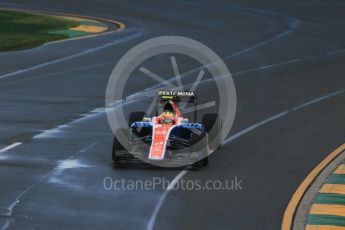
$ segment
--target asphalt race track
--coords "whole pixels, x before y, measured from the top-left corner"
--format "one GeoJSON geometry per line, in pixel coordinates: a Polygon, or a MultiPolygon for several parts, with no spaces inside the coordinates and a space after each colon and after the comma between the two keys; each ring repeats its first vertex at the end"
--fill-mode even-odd
{"type": "MultiPolygon", "coordinates": [[[[345,141],[345,2],[340,0],[290,1],[164,1],[58,0],[54,1],[38,0],[8,0],[0,2],[0,7],[17,8],[70,13],[120,20],[127,25],[125,30],[88,38],[47,44],[33,49],[17,52],[0,53],[0,149],[9,148],[0,152],[0,229],[216,229],[257,230],[280,229],[283,213],[294,191],[312,168],[334,149],[345,141]],[[226,141],[225,145],[211,156],[210,165],[202,170],[158,169],[135,167],[127,169],[113,169],[111,162],[112,135],[104,111],[104,97],[107,81],[116,63],[130,48],[147,39],[163,35],[178,35],[195,39],[205,44],[222,57],[232,73],[237,90],[237,113],[233,128],[226,141]],[[180,190],[168,191],[161,188],[146,190],[105,189],[103,184],[105,176],[116,180],[150,180],[157,177],[172,181],[177,175],[185,180],[233,180],[236,176],[241,182],[242,190],[180,190]]],[[[134,81],[126,86],[128,94],[140,92],[148,87],[147,82],[134,81]]],[[[169,78],[167,67],[151,64],[151,69],[169,78]]],[[[184,62],[183,69],[189,70],[194,68],[193,63],[184,62]]]]}

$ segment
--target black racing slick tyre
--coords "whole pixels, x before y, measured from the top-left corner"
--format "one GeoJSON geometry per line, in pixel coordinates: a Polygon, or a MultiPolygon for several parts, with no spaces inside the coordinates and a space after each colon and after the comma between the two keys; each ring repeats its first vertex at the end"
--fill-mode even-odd
{"type": "Polygon", "coordinates": [[[120,129],[116,131],[116,135],[115,135],[113,140],[112,157],[113,165],[116,167],[121,167],[125,164],[122,162],[121,161],[121,156],[119,153],[121,150],[122,152],[126,151],[126,149],[120,142],[117,137],[117,136],[122,135],[127,135],[128,131],[127,130],[127,133],[125,129],[120,129]]]}
{"type": "Polygon", "coordinates": [[[142,121],[145,115],[145,112],[131,112],[129,115],[129,126],[133,123],[135,122],[142,121]]]}
{"type": "Polygon", "coordinates": [[[198,131],[201,133],[193,132],[191,134],[191,151],[194,152],[198,152],[202,155],[201,160],[200,160],[196,162],[192,165],[194,169],[198,169],[204,166],[207,166],[209,162],[208,151],[209,150],[208,145],[208,136],[206,132],[198,131]]]}
{"type": "Polygon", "coordinates": [[[205,130],[208,134],[208,141],[210,150],[213,151],[215,150],[222,145],[222,125],[221,120],[218,115],[219,114],[204,114],[202,118],[202,123],[205,129],[205,130]]]}

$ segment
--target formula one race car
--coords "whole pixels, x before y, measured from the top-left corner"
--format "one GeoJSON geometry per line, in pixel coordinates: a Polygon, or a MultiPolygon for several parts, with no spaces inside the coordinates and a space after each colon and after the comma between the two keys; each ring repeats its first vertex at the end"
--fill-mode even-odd
{"type": "MultiPolygon", "coordinates": [[[[113,147],[113,162],[115,166],[122,166],[128,163],[141,162],[146,162],[161,166],[176,167],[191,165],[198,168],[207,165],[209,160],[208,156],[210,152],[214,150],[209,142],[209,131],[212,129],[219,133],[221,128],[221,123],[218,118],[217,114],[205,114],[202,119],[202,123],[196,123],[197,113],[197,101],[196,92],[192,91],[184,91],[158,90],[156,96],[156,116],[150,118],[145,116],[145,112],[132,112],[129,116],[129,130],[119,129],[115,135],[113,147]],[[192,105],[193,117],[194,123],[190,123],[182,114],[179,105],[183,105],[183,107],[191,103],[192,105]],[[120,143],[117,135],[123,135],[128,137],[126,143],[120,143]]],[[[220,135],[216,134],[211,138],[216,139],[220,139],[220,135]]]]}

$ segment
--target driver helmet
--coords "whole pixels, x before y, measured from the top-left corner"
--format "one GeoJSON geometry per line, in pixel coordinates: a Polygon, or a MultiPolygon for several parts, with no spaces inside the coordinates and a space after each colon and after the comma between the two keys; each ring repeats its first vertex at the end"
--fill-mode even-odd
{"type": "Polygon", "coordinates": [[[165,110],[165,112],[164,110],[161,116],[161,123],[166,124],[173,124],[174,122],[174,114],[173,112],[169,110],[165,110]]]}

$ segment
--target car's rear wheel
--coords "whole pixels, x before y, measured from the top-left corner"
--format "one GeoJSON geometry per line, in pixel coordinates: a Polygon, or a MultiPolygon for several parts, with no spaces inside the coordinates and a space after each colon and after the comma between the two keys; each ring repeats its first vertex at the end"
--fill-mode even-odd
{"type": "Polygon", "coordinates": [[[192,168],[198,169],[204,166],[207,166],[209,162],[208,153],[209,148],[208,147],[208,136],[206,132],[203,132],[199,130],[196,131],[191,133],[191,151],[194,152],[198,152],[202,155],[201,156],[202,159],[196,162],[192,165],[194,167],[192,168]]]}
{"type": "Polygon", "coordinates": [[[208,141],[210,150],[213,151],[215,150],[222,145],[222,124],[221,120],[218,115],[219,114],[204,114],[202,118],[202,123],[204,126],[205,130],[208,134],[208,141]]]}
{"type": "MultiPolygon", "coordinates": [[[[113,148],[112,155],[113,165],[116,167],[123,167],[126,163],[126,157],[123,156],[124,153],[131,154],[127,152],[130,147],[129,140],[129,131],[130,130],[121,128],[117,130],[115,136],[114,135],[113,148]],[[125,143],[125,147],[118,139],[120,135],[124,138],[127,143],[125,143]],[[118,153],[121,151],[121,154],[118,153]]],[[[129,126],[133,123],[135,122],[142,121],[145,115],[145,112],[131,112],[129,115],[128,123],[129,121],[129,126]]]]}
{"type": "Polygon", "coordinates": [[[117,154],[118,151],[122,149],[120,149],[121,144],[116,137],[117,136],[114,136],[113,147],[112,154],[112,158],[113,164],[115,167],[119,167],[123,165],[124,164],[120,161],[120,157],[117,154]]]}
{"type": "Polygon", "coordinates": [[[119,155],[119,152],[122,151],[122,152],[127,151],[125,147],[123,145],[118,139],[117,136],[118,138],[121,134],[124,137],[129,136],[127,135],[128,131],[126,133],[126,129],[119,129],[116,132],[116,136],[115,134],[113,142],[112,155],[113,165],[116,167],[121,167],[125,164],[122,160],[121,162],[121,155],[119,155]]]}
{"type": "Polygon", "coordinates": [[[142,121],[145,115],[145,112],[131,112],[129,115],[129,125],[130,125],[135,122],[142,121]]]}

